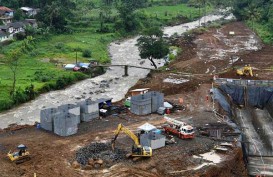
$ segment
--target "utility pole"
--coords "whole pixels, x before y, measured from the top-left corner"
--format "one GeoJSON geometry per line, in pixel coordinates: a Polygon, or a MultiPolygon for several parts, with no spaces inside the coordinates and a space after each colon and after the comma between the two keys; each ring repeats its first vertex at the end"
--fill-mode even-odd
{"type": "Polygon", "coordinates": [[[76,56],[76,67],[77,65],[77,56],[78,48],[79,47],[75,48],[76,56]]]}

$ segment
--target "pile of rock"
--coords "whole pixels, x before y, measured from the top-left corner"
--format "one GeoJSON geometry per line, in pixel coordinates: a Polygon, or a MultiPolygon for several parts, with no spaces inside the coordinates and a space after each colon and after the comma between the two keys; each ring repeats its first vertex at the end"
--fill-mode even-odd
{"type": "Polygon", "coordinates": [[[105,166],[105,167],[109,167],[113,165],[113,163],[115,163],[126,159],[126,152],[122,150],[117,148],[113,151],[112,151],[110,143],[92,143],[80,149],[76,152],[76,155],[75,160],[72,165],[74,168],[78,168],[80,166],[85,169],[86,168],[99,168],[105,166]]]}

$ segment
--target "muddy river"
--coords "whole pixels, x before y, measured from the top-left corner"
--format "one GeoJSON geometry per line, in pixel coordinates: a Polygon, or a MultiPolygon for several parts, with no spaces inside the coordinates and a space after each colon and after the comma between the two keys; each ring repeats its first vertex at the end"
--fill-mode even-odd
{"type": "MultiPolygon", "coordinates": [[[[18,107],[2,113],[0,115],[0,128],[5,128],[12,124],[16,124],[20,125],[27,124],[33,124],[40,121],[40,110],[44,108],[55,107],[63,104],[74,103],[89,98],[95,99],[100,98],[113,98],[113,101],[118,101],[124,98],[125,95],[132,86],[135,85],[138,80],[146,77],[150,70],[137,68],[129,68],[129,77],[123,77],[124,73],[124,69],[121,67],[111,67],[102,75],[95,78],[92,78],[81,81],[63,90],[54,91],[47,93],[41,95],[34,100],[24,104],[18,107]]],[[[135,45],[138,37],[139,36],[119,42],[114,42],[109,45],[109,55],[110,55],[112,64],[126,64],[136,66],[142,66],[148,68],[153,68],[148,60],[144,60],[140,59],[138,49],[135,45]]],[[[179,35],[187,31],[199,27],[199,20],[170,27],[165,27],[164,32],[165,36],[170,36],[176,33],[179,35]]],[[[224,16],[222,15],[209,15],[200,19],[201,23],[218,20],[224,16]]],[[[159,60],[156,62],[158,66],[164,65],[163,60],[159,60]]],[[[232,15],[224,17],[228,19],[232,18],[232,15]]]]}

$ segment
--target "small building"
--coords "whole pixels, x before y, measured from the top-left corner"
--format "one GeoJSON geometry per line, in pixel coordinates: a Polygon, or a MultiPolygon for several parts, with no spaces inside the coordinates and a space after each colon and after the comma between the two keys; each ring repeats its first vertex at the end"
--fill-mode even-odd
{"type": "Polygon", "coordinates": [[[21,7],[20,9],[28,16],[35,16],[36,15],[38,10],[30,7],[21,7]]]}
{"type": "Polygon", "coordinates": [[[12,22],[12,19],[14,15],[14,11],[12,9],[2,6],[0,6],[0,20],[4,23],[2,24],[7,24],[12,22]]]}
{"type": "Polygon", "coordinates": [[[0,6],[0,16],[9,17],[13,17],[14,15],[14,10],[13,10],[9,8],[4,6],[0,6]]]}
{"type": "Polygon", "coordinates": [[[5,32],[11,34],[13,33],[14,29],[12,26],[8,25],[2,25],[4,26],[0,26],[0,30],[5,32]]]}
{"type": "Polygon", "coordinates": [[[3,31],[0,31],[0,42],[6,41],[10,39],[10,35],[7,33],[3,31]]]}
{"type": "Polygon", "coordinates": [[[22,22],[26,25],[24,26],[28,26],[28,25],[34,28],[37,28],[38,26],[36,19],[26,19],[22,22]]]}
{"type": "Polygon", "coordinates": [[[25,24],[22,22],[13,22],[15,23],[11,23],[7,25],[13,28],[13,32],[11,33],[17,34],[15,33],[25,32],[25,28],[24,30],[25,24]]]}

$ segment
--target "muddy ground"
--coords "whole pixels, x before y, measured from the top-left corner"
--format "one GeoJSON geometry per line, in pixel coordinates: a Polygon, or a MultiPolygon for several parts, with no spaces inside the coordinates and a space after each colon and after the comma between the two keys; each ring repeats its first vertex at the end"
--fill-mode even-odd
{"type": "MultiPolygon", "coordinates": [[[[192,140],[182,140],[176,139],[177,144],[167,146],[161,149],[155,150],[152,158],[136,162],[129,160],[125,160],[109,168],[103,167],[99,169],[85,170],[75,169],[71,166],[77,149],[86,145],[92,142],[105,141],[110,141],[113,136],[113,132],[119,123],[121,123],[133,130],[138,126],[146,122],[149,122],[159,127],[164,123],[163,117],[156,114],[145,116],[136,116],[129,113],[120,114],[121,118],[112,116],[81,124],[79,128],[79,133],[69,137],[61,137],[34,127],[26,128],[15,131],[8,131],[0,133],[0,176],[7,177],[30,176],[36,173],[38,177],[59,176],[71,177],[84,176],[201,176],[246,176],[246,171],[243,164],[241,150],[236,148],[232,149],[226,154],[221,155],[222,161],[220,164],[189,170],[201,164],[201,162],[191,156],[202,153],[209,152],[218,142],[205,137],[199,136],[192,140]],[[22,143],[27,145],[32,155],[32,159],[30,161],[17,165],[10,162],[5,156],[8,151],[13,148],[22,143]]],[[[236,76],[231,68],[248,64],[256,68],[254,71],[258,79],[270,79],[272,76],[269,66],[273,66],[273,50],[272,46],[264,46],[261,50],[253,51],[253,48],[247,48],[236,51],[232,45],[232,41],[236,40],[236,35],[240,36],[237,42],[246,39],[242,44],[248,43],[250,39],[257,38],[244,24],[237,22],[225,25],[220,29],[212,29],[202,34],[196,36],[192,42],[181,38],[175,42],[181,47],[182,51],[176,60],[169,64],[168,68],[171,69],[163,72],[152,72],[147,78],[140,80],[134,88],[148,87],[153,90],[162,91],[165,95],[167,100],[179,104],[179,98],[183,98],[183,104],[186,108],[186,110],[171,114],[175,117],[182,117],[191,123],[196,127],[204,126],[205,124],[219,121],[210,110],[212,107],[211,102],[207,101],[206,97],[211,86],[212,78],[214,74],[219,74],[226,77],[236,76]],[[165,78],[188,81],[180,84],[164,82],[165,78]],[[230,57],[236,54],[240,58],[230,65],[230,57]],[[227,36],[230,30],[235,31],[235,36],[227,36]],[[231,38],[231,42],[224,43],[222,38],[226,39],[231,38]],[[219,50],[224,50],[228,51],[219,55],[219,50]],[[211,48],[209,55],[205,49],[211,48]],[[192,73],[191,76],[184,73],[192,73]],[[228,70],[228,74],[223,73],[228,70]]],[[[117,141],[117,147],[129,151],[133,142],[127,137],[120,135],[117,141]]],[[[263,46],[259,43],[255,46],[261,47],[263,46]]]]}

